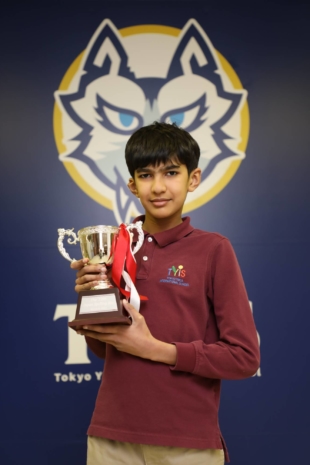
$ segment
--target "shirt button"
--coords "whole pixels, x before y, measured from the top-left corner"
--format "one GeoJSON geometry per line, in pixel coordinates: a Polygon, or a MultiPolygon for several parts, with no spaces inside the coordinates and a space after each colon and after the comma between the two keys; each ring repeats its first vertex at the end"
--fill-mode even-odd
{"type": "Polygon", "coordinates": [[[152,242],[153,241],[152,237],[148,237],[148,242],[152,242]]]}
{"type": "Polygon", "coordinates": [[[148,260],[148,257],[147,256],[143,256],[143,260],[146,261],[148,260]]]}

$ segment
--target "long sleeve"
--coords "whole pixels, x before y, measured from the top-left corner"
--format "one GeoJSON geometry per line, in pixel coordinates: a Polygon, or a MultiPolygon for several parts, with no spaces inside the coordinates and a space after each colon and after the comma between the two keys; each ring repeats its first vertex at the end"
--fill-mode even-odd
{"type": "Polygon", "coordinates": [[[85,337],[86,342],[88,346],[94,354],[98,357],[102,359],[105,359],[106,355],[106,344],[93,338],[89,337],[85,337]]]}
{"type": "Polygon", "coordinates": [[[177,362],[172,370],[189,372],[204,377],[218,379],[241,379],[254,375],[259,366],[260,358],[257,334],[245,287],[238,262],[230,242],[224,237],[217,245],[210,259],[210,264],[208,268],[208,298],[213,316],[210,320],[209,331],[213,332],[217,328],[217,336],[215,341],[210,343],[206,342],[208,338],[206,334],[205,341],[199,340],[188,343],[175,342],[178,355],[177,362]]]}

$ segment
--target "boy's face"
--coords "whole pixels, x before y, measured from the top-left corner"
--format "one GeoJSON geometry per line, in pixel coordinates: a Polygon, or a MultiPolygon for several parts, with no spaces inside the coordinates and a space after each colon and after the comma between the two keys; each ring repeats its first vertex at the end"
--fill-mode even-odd
{"type": "Polygon", "coordinates": [[[180,223],[183,206],[188,192],[193,192],[200,183],[201,173],[199,167],[188,174],[187,167],[176,160],[170,160],[165,164],[161,164],[157,166],[150,165],[146,167],[137,169],[134,174],[134,178],[130,178],[128,186],[132,193],[139,198],[145,210],[146,215],[146,219],[151,219],[156,222],[163,220],[170,220],[170,228],[180,223]]]}

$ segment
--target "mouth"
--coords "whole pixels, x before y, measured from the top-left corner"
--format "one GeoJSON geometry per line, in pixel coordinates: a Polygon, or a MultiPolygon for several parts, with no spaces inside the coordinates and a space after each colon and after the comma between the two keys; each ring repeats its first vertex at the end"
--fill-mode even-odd
{"type": "Polygon", "coordinates": [[[156,207],[162,207],[166,205],[167,205],[167,203],[171,200],[169,199],[161,198],[157,198],[152,200],[151,199],[151,203],[156,207]]]}

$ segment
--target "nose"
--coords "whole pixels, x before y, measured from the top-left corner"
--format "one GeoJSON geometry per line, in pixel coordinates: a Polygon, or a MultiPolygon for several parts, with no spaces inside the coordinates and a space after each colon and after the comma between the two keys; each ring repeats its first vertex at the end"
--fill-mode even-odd
{"type": "Polygon", "coordinates": [[[154,176],[152,186],[152,192],[155,194],[160,194],[166,191],[166,187],[165,180],[163,176],[159,175],[160,176],[154,176]]]}

